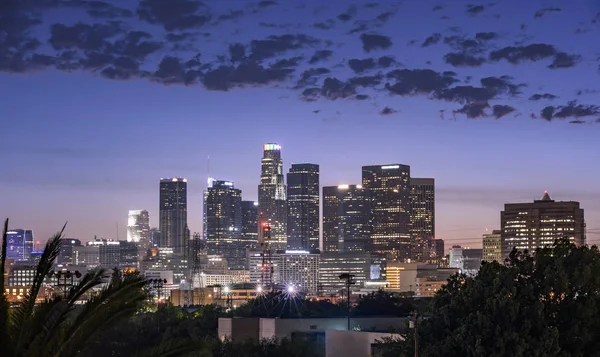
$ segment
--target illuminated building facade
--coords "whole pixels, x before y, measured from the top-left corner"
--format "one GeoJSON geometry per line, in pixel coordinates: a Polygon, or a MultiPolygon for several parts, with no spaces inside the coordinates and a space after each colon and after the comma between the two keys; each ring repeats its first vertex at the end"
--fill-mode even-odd
{"type": "Polygon", "coordinates": [[[378,287],[385,286],[387,268],[385,258],[381,255],[364,252],[351,252],[326,252],[321,254],[319,265],[319,292],[320,296],[336,297],[346,289],[345,281],[340,279],[340,275],[345,273],[353,275],[356,282],[352,290],[368,287],[378,287]]]}
{"type": "Polygon", "coordinates": [[[160,180],[159,215],[159,230],[161,233],[161,247],[173,247],[175,254],[185,254],[187,251],[187,241],[189,238],[187,227],[187,180],[184,178],[168,178],[160,180]]]}
{"type": "Polygon", "coordinates": [[[404,261],[411,257],[412,251],[410,224],[410,211],[411,207],[410,196],[410,165],[393,164],[389,165],[362,166],[362,186],[368,190],[371,200],[371,224],[370,243],[374,252],[390,253],[395,260],[404,261]]]}
{"type": "Polygon", "coordinates": [[[370,249],[369,241],[370,237],[370,205],[368,191],[364,189],[362,185],[342,185],[338,186],[329,186],[323,187],[323,252],[364,252],[370,249]]]}
{"type": "Polygon", "coordinates": [[[32,230],[14,229],[7,231],[7,240],[6,257],[16,262],[29,262],[31,259],[31,254],[33,250],[34,242],[34,236],[32,230]]]}
{"type": "MultiPolygon", "coordinates": [[[[287,216],[286,187],[284,182],[283,167],[283,163],[281,157],[281,147],[273,143],[269,143],[264,145],[263,157],[261,163],[261,176],[258,188],[259,216],[259,227],[262,227],[263,223],[269,223],[271,227],[271,238],[270,245],[273,250],[285,250],[287,246],[287,216]]],[[[259,239],[262,239],[262,230],[259,229],[259,239]]]]}
{"type": "Polygon", "coordinates": [[[317,253],[311,253],[305,250],[288,250],[284,253],[279,255],[279,264],[277,265],[279,272],[279,283],[283,284],[287,286],[291,286],[295,289],[305,292],[309,296],[318,296],[319,262],[320,255],[317,253]]]}
{"type": "Polygon", "coordinates": [[[148,211],[144,210],[130,210],[128,215],[127,236],[127,241],[137,243],[142,242],[147,244],[149,241],[148,237],[150,228],[149,225],[149,215],[148,211]]]}
{"type": "Polygon", "coordinates": [[[314,250],[319,249],[319,205],[320,201],[319,182],[319,165],[307,163],[292,165],[287,176],[287,243],[289,249],[296,250],[314,250]]]}
{"type": "Polygon", "coordinates": [[[242,270],[246,268],[246,246],[244,241],[242,241],[242,211],[241,190],[235,188],[233,182],[227,181],[211,180],[207,189],[204,194],[204,233],[206,240],[208,254],[213,255],[223,255],[227,261],[229,268],[236,270],[242,270]]]}
{"type": "Polygon", "coordinates": [[[489,234],[483,234],[483,240],[482,238],[483,248],[483,260],[489,262],[497,261],[498,262],[503,263],[502,254],[502,245],[501,230],[495,230],[489,234]]]}
{"type": "Polygon", "coordinates": [[[537,248],[553,245],[556,239],[566,238],[578,246],[584,245],[586,236],[585,228],[584,211],[580,206],[579,202],[569,201],[553,201],[546,191],[542,198],[531,203],[513,203],[505,204],[505,209],[501,213],[502,257],[506,258],[514,247],[520,250],[527,249],[531,251],[537,248]]]}
{"type": "Polygon", "coordinates": [[[241,214],[242,218],[241,225],[241,238],[247,248],[253,248],[257,245],[258,241],[258,202],[254,201],[241,201],[241,214]]]}
{"type": "Polygon", "coordinates": [[[413,250],[412,259],[419,261],[426,261],[435,260],[436,256],[435,245],[435,183],[433,178],[414,178],[410,177],[410,201],[411,205],[410,220],[410,231],[413,242],[413,250]]]}

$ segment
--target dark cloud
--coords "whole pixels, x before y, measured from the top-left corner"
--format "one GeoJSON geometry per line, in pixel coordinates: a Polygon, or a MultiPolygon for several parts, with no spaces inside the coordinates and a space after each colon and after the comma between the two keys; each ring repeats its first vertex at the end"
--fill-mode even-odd
{"type": "Polygon", "coordinates": [[[233,63],[237,63],[242,61],[246,59],[246,49],[244,45],[240,43],[233,43],[235,44],[230,44],[228,49],[229,51],[229,57],[231,62],[233,63]]]}
{"type": "Polygon", "coordinates": [[[380,113],[382,115],[389,115],[393,114],[397,112],[398,111],[392,108],[387,106],[381,110],[380,113]]]}
{"type": "Polygon", "coordinates": [[[366,23],[365,25],[364,23],[358,26],[351,29],[348,33],[348,34],[352,34],[362,32],[364,32],[370,29],[369,28],[366,23]]]}
{"type": "Polygon", "coordinates": [[[303,57],[299,56],[295,57],[285,59],[281,59],[273,63],[270,67],[273,69],[280,69],[296,67],[298,66],[303,57]]]}
{"type": "Polygon", "coordinates": [[[492,115],[497,119],[498,119],[511,113],[515,111],[515,108],[512,107],[507,105],[494,105],[492,108],[492,115]]]}
{"type": "Polygon", "coordinates": [[[377,16],[377,20],[378,20],[384,23],[388,21],[395,13],[396,12],[391,11],[387,11],[377,16]]]}
{"type": "Polygon", "coordinates": [[[449,53],[444,56],[444,61],[449,64],[455,67],[479,67],[487,61],[484,57],[472,55],[464,52],[455,52],[453,53],[449,53]]]}
{"type": "Polygon", "coordinates": [[[171,56],[166,56],[161,61],[156,71],[150,76],[151,80],[166,84],[191,84],[195,82],[197,75],[194,71],[187,71],[184,65],[179,58],[171,56]]]}
{"type": "Polygon", "coordinates": [[[558,52],[554,57],[552,63],[547,67],[553,69],[561,69],[574,67],[581,59],[581,56],[573,54],[568,54],[564,52],[558,52]]]}
{"type": "Polygon", "coordinates": [[[141,0],[137,9],[137,14],[140,19],[149,23],[162,25],[168,31],[179,30],[183,30],[200,27],[206,24],[211,20],[211,16],[208,10],[201,1],[197,0],[141,0]]]}
{"type": "Polygon", "coordinates": [[[489,104],[486,102],[478,102],[472,103],[465,104],[462,108],[457,110],[453,110],[453,114],[464,114],[470,119],[474,119],[483,117],[487,117],[486,109],[489,108],[489,104]]]}
{"type": "Polygon", "coordinates": [[[486,77],[481,79],[480,82],[483,87],[491,89],[495,91],[496,95],[501,94],[506,94],[512,96],[516,96],[522,93],[521,92],[520,89],[526,86],[525,84],[513,84],[512,82],[513,78],[509,76],[503,76],[499,77],[486,77]]]}
{"type": "Polygon", "coordinates": [[[568,122],[570,123],[568,124],[584,124],[588,123],[584,120],[573,120],[568,122]]]}
{"type": "Polygon", "coordinates": [[[270,36],[265,40],[255,40],[251,41],[251,50],[250,59],[258,61],[277,56],[287,51],[302,48],[320,43],[320,40],[310,36],[302,34],[286,34],[280,36],[274,35],[270,36]]]}
{"type": "Polygon", "coordinates": [[[490,53],[489,58],[492,61],[499,61],[503,59],[513,64],[517,64],[526,61],[536,61],[552,57],[557,53],[557,51],[554,46],[546,44],[533,44],[525,46],[508,46],[490,53]]]}
{"type": "Polygon", "coordinates": [[[303,88],[307,86],[315,86],[320,76],[331,73],[331,70],[327,68],[322,67],[320,68],[311,68],[306,70],[302,73],[300,78],[296,86],[296,89],[303,88]]]}
{"type": "Polygon", "coordinates": [[[443,5],[437,5],[433,7],[432,10],[433,11],[437,11],[441,10],[445,8],[443,5]]]}
{"type": "Polygon", "coordinates": [[[0,12],[0,71],[19,72],[25,72],[30,69],[25,58],[29,53],[35,50],[40,46],[40,42],[30,34],[31,30],[36,26],[41,23],[40,19],[30,14],[6,11],[5,13],[0,12]]]}
{"type": "Polygon", "coordinates": [[[377,62],[379,67],[382,68],[388,68],[393,65],[397,64],[396,60],[391,56],[383,56],[379,58],[377,62]]]}
{"type": "Polygon", "coordinates": [[[143,31],[129,31],[125,37],[115,42],[110,48],[110,52],[116,55],[128,56],[138,60],[143,60],[149,55],[157,51],[163,47],[162,42],[151,41],[151,35],[143,31]]]}
{"type": "Polygon", "coordinates": [[[444,90],[454,83],[458,81],[455,77],[455,73],[439,73],[429,69],[417,69],[413,70],[407,69],[398,69],[387,73],[386,77],[390,80],[395,80],[395,83],[386,83],[385,87],[390,93],[404,96],[413,95],[427,95],[437,91],[444,90]]]}
{"type": "Polygon", "coordinates": [[[222,21],[233,20],[241,17],[244,15],[244,11],[242,10],[230,10],[228,13],[220,15],[219,16],[217,19],[218,21],[222,21]]]}
{"type": "Polygon", "coordinates": [[[131,17],[134,15],[132,11],[127,9],[120,8],[111,4],[101,1],[87,1],[85,3],[87,8],[86,12],[91,16],[97,18],[102,18],[113,19],[127,17],[131,17]]]}
{"type": "Polygon", "coordinates": [[[551,7],[547,7],[549,8],[544,8],[539,10],[535,12],[534,17],[534,18],[538,18],[542,17],[547,14],[553,12],[561,12],[562,10],[561,8],[551,7]]]}
{"type": "Polygon", "coordinates": [[[274,82],[280,82],[285,80],[296,70],[293,68],[276,68],[264,66],[253,61],[246,61],[236,66],[228,65],[222,65],[215,69],[205,72],[201,80],[204,86],[209,90],[226,91],[236,87],[256,86],[268,84],[274,82]]]}
{"type": "Polygon", "coordinates": [[[189,32],[183,32],[179,33],[167,33],[165,37],[167,41],[172,42],[180,42],[189,40],[193,38],[196,34],[189,32]]]}
{"type": "Polygon", "coordinates": [[[312,25],[314,26],[315,28],[323,30],[328,30],[334,27],[335,25],[335,21],[330,19],[323,22],[318,22],[312,25]]]}
{"type": "Polygon", "coordinates": [[[474,5],[470,4],[465,7],[467,7],[466,12],[467,13],[471,15],[476,15],[484,11],[485,10],[485,6],[481,5],[474,5]]]}
{"type": "Polygon", "coordinates": [[[356,16],[357,11],[357,7],[354,5],[350,5],[348,9],[343,13],[338,15],[337,18],[337,19],[341,21],[346,22],[350,20],[355,16],[356,16]]]}
{"type": "Polygon", "coordinates": [[[378,74],[379,75],[369,76],[359,76],[350,78],[348,81],[350,84],[356,87],[373,87],[378,85],[382,83],[383,77],[382,75],[378,74]]]}
{"type": "Polygon", "coordinates": [[[421,46],[422,47],[426,47],[439,43],[442,38],[442,35],[439,33],[435,33],[425,39],[421,46]]]}
{"type": "Polygon", "coordinates": [[[358,100],[365,100],[369,99],[369,96],[364,94],[357,94],[356,96],[355,94],[355,99],[358,100]]]}
{"type": "Polygon", "coordinates": [[[480,33],[476,33],[475,38],[476,40],[483,41],[488,41],[493,40],[499,37],[499,36],[497,33],[493,32],[478,32],[480,33]]]}
{"type": "Polygon", "coordinates": [[[90,25],[82,23],[78,23],[72,26],[60,24],[53,24],[50,30],[51,36],[49,42],[55,50],[70,49],[77,49],[87,51],[100,51],[109,50],[111,45],[110,39],[123,32],[119,24],[98,24],[90,25]]]}
{"type": "Polygon", "coordinates": [[[320,62],[318,61],[323,61],[328,59],[333,55],[333,51],[329,50],[317,50],[314,54],[309,60],[309,64],[314,64],[320,62]]]}
{"type": "Polygon", "coordinates": [[[586,117],[595,116],[600,116],[600,106],[594,105],[586,105],[580,104],[576,101],[571,101],[566,105],[556,107],[554,106],[548,106],[542,109],[540,113],[541,117],[548,121],[555,119],[562,119],[571,118],[578,119],[586,117]]]}
{"type": "Polygon", "coordinates": [[[533,101],[537,101],[543,99],[552,100],[557,98],[559,97],[548,93],[543,93],[545,94],[535,94],[529,97],[529,100],[533,101]]]}
{"type": "Polygon", "coordinates": [[[387,49],[392,46],[392,42],[390,37],[382,35],[370,33],[371,34],[362,33],[360,39],[362,42],[363,48],[366,52],[370,52],[374,50],[381,49],[387,49]]]}
{"type": "Polygon", "coordinates": [[[336,78],[329,77],[324,80],[322,87],[307,88],[302,93],[302,99],[308,101],[314,101],[323,98],[331,100],[343,99],[353,97],[357,94],[354,86],[347,82],[342,81],[336,78]]]}
{"type": "Polygon", "coordinates": [[[264,8],[276,5],[278,4],[277,2],[268,0],[262,0],[264,1],[260,1],[258,5],[260,8],[264,8]]]}
{"type": "Polygon", "coordinates": [[[366,8],[374,8],[379,6],[379,3],[373,2],[369,3],[367,3],[363,6],[366,8]]]}
{"type": "Polygon", "coordinates": [[[348,61],[348,64],[351,69],[356,73],[362,73],[369,70],[376,68],[376,63],[374,59],[372,58],[369,58],[365,59],[352,59],[348,61]]]}

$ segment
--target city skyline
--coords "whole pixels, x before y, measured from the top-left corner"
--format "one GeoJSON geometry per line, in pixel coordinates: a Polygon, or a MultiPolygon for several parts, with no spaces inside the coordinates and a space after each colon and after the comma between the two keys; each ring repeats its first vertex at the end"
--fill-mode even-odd
{"type": "MultiPolygon", "coordinates": [[[[207,175],[235,181],[247,200],[257,200],[256,188],[261,145],[277,141],[284,149],[284,173],[292,163],[313,162],[320,165],[321,187],[361,183],[360,166],[398,162],[412,166],[414,176],[436,178],[436,236],[451,244],[478,245],[480,234],[499,228],[501,207],[508,202],[529,202],[548,190],[556,200],[577,200],[585,208],[588,230],[600,227],[600,168],[593,164],[600,149],[600,125],[592,124],[598,117],[598,61],[592,45],[600,31],[598,1],[559,2],[506,0],[493,5],[467,6],[477,1],[395,2],[359,2],[347,4],[307,1],[300,5],[282,1],[267,7],[239,2],[204,2],[213,19],[206,24],[178,23],[180,7],[172,6],[168,17],[152,18],[154,1],[105,1],[115,6],[104,13],[55,1],[45,2],[47,8],[21,9],[28,14],[0,12],[16,21],[0,21],[0,33],[16,34],[7,45],[0,43],[0,99],[7,136],[0,145],[0,158],[8,169],[0,177],[1,216],[11,218],[11,228],[34,229],[37,241],[46,239],[68,221],[67,234],[87,241],[97,236],[124,239],[128,209],[148,209],[153,227],[158,226],[156,179],[181,175],[189,180],[188,217],[190,231],[201,231],[203,192],[207,175]],[[135,62],[140,68],[126,80],[86,56],[96,52],[119,58],[119,64],[135,62]],[[95,23],[115,36],[100,39],[101,50],[86,48],[95,44],[78,42],[74,32],[90,33],[95,23]],[[181,83],[183,75],[172,67],[189,63],[210,66],[194,83],[181,83]],[[277,63],[288,75],[268,79],[241,70],[271,69],[277,63]],[[241,66],[233,54],[241,48],[261,66],[241,66]],[[147,46],[127,46],[128,30],[148,31],[138,34],[147,46]],[[210,82],[222,78],[216,70],[226,71],[236,70],[232,83],[210,82]],[[270,39],[288,50],[270,52],[270,39]],[[126,7],[133,16],[108,13],[126,7]],[[112,20],[124,23],[128,29],[109,27],[112,20]],[[477,94],[491,100],[473,106],[477,94]],[[371,40],[383,40],[386,49],[371,40]],[[135,50],[151,51],[142,57],[135,50]]],[[[600,243],[599,234],[588,234],[588,242],[600,243]]],[[[194,0],[180,0],[178,4],[198,2],[194,0]]],[[[186,68],[185,75],[198,74],[186,68]]]]}

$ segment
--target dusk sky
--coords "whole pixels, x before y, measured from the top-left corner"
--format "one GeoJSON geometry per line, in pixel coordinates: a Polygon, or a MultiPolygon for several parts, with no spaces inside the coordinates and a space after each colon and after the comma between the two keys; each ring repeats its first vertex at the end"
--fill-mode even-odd
{"type": "Polygon", "coordinates": [[[209,155],[211,177],[234,181],[246,200],[256,200],[263,142],[280,143],[286,172],[291,163],[308,162],[321,164],[321,186],[360,183],[362,165],[399,163],[411,165],[411,176],[436,178],[436,234],[450,244],[479,247],[482,232],[498,228],[503,203],[538,200],[547,189],[554,200],[579,200],[585,210],[589,243],[599,243],[600,219],[600,84],[600,4],[597,0],[547,1],[437,1],[421,0],[362,2],[328,1],[237,1],[157,0],[127,1],[3,0],[0,6],[0,119],[2,124],[0,188],[0,217],[10,217],[12,228],[33,229],[37,240],[44,240],[68,221],[66,236],[88,240],[98,237],[117,238],[125,239],[128,209],[148,209],[152,226],[157,226],[159,178],[179,176],[188,178],[188,223],[192,232],[201,231],[202,193],[206,186],[209,155]]]}

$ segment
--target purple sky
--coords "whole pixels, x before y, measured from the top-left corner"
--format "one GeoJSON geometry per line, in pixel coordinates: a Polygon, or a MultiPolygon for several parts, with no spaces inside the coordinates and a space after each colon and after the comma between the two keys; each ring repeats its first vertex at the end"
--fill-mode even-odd
{"type": "MultiPolygon", "coordinates": [[[[67,235],[87,241],[97,235],[115,239],[119,223],[119,238],[124,238],[128,209],[148,209],[153,227],[157,225],[159,177],[182,176],[188,178],[189,226],[192,231],[201,231],[202,191],[206,185],[208,155],[212,177],[234,181],[247,200],[256,200],[263,142],[279,142],[286,170],[295,162],[313,162],[321,165],[321,185],[359,184],[362,164],[409,163],[414,177],[435,177],[437,188],[436,235],[451,244],[480,246],[480,234],[498,227],[503,203],[537,200],[547,189],[554,200],[579,200],[586,211],[589,243],[599,242],[600,198],[598,155],[600,148],[597,100],[599,85],[597,40],[600,30],[600,5],[591,0],[561,1],[446,2],[420,1],[356,3],[336,2],[321,8],[322,2],[305,2],[303,6],[229,1],[198,8],[199,16],[189,19],[176,15],[179,6],[194,4],[194,0],[174,0],[171,16],[153,16],[162,0],[144,0],[138,16],[81,1],[65,6],[55,0],[47,8],[0,10],[0,88],[0,117],[2,121],[0,192],[0,217],[10,217],[12,228],[31,228],[42,241],[68,221],[67,235]],[[114,43],[131,30],[146,31],[158,45],[143,55],[114,43]],[[378,58],[392,55],[396,62],[384,68],[381,64],[357,74],[348,63],[352,59],[378,58]],[[71,27],[80,21],[88,25],[122,21],[111,36],[82,27],[71,27]],[[228,52],[229,44],[245,44],[247,60],[235,62],[228,52]],[[307,36],[251,45],[251,41],[284,34],[307,36]],[[125,72],[115,64],[116,58],[133,58],[137,67],[125,72]],[[281,75],[275,61],[302,56],[281,75]],[[302,83],[302,73],[310,68],[330,71],[302,83]],[[385,36],[392,44],[360,40],[361,33],[385,36]],[[21,30],[24,15],[41,19],[41,23],[21,30]],[[200,51],[202,65],[184,67],[184,63],[200,51]],[[417,69],[431,69],[439,74],[433,84],[417,69]],[[447,53],[460,54],[474,62],[453,62],[447,53]],[[533,100],[532,95],[548,93],[558,98],[533,100]],[[445,76],[453,83],[439,83],[444,71],[456,72],[445,76]],[[479,81],[487,76],[497,80],[497,86],[479,81]],[[174,34],[191,39],[173,44],[174,34]],[[25,46],[33,37],[40,42],[35,46],[25,46]],[[202,16],[211,14],[211,20],[203,25],[202,16]],[[328,77],[339,79],[341,85],[326,81],[328,77]],[[371,81],[364,88],[358,84],[361,79],[371,81]],[[127,80],[108,79],[116,73],[127,80]],[[311,60],[319,49],[323,58],[311,60]]],[[[136,14],[135,2],[129,2],[129,10],[136,14]]]]}

